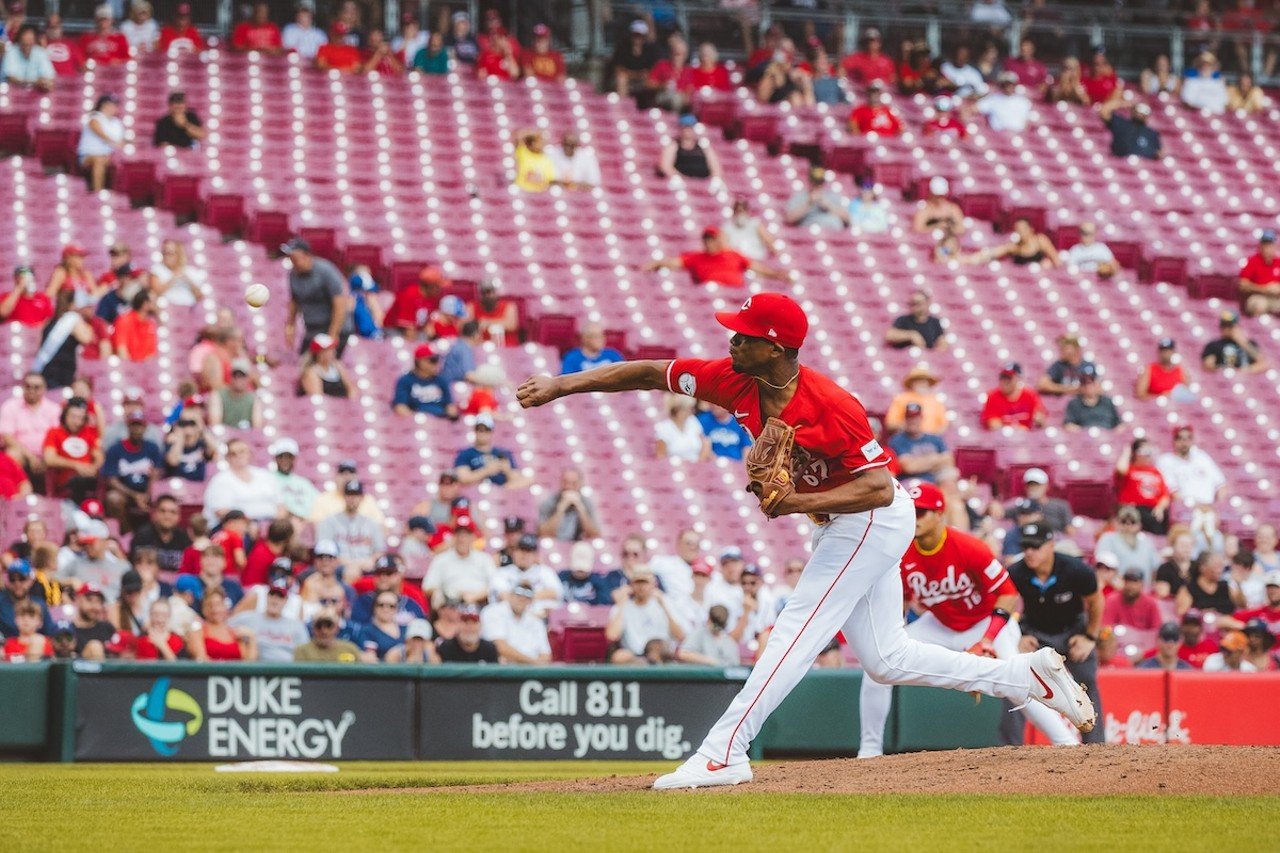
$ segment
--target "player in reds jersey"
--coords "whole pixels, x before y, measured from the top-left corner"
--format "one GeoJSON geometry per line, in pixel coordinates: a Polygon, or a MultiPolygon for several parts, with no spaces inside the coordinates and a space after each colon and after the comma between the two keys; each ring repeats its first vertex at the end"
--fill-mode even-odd
{"type": "MultiPolygon", "coordinates": [[[[982,540],[947,526],[943,516],[945,501],[942,491],[931,483],[916,481],[906,486],[914,501],[916,514],[915,537],[901,562],[904,599],[916,601],[927,612],[905,629],[909,638],[984,657],[1015,658],[1021,633],[1010,612],[1018,600],[1018,592],[1004,567],[982,540]]],[[[884,727],[891,705],[892,687],[864,677],[860,694],[861,742],[858,758],[882,756],[884,727]]],[[[1040,703],[1031,703],[1024,708],[1029,719],[1057,746],[1077,745],[1079,741],[1061,716],[1040,703]]]]}
{"type": "Polygon", "coordinates": [[[746,753],[765,720],[807,672],[815,658],[840,630],[855,650],[869,676],[880,682],[927,685],[986,693],[1024,704],[1034,697],[1066,715],[1076,726],[1091,730],[1095,717],[1091,702],[1066,671],[1062,657],[1049,648],[1007,659],[982,657],[912,640],[904,630],[899,562],[915,531],[912,500],[887,470],[888,457],[873,434],[861,403],[831,380],[797,361],[809,325],[801,306],[785,295],[764,292],[748,298],[739,311],[716,313],[716,319],[732,332],[728,358],[710,361],[688,359],[629,361],[568,375],[529,377],[516,392],[521,405],[529,409],[575,393],[659,390],[684,394],[727,408],[754,437],[769,417],[778,417],[795,429],[792,463],[795,491],[773,507],[773,515],[809,513],[817,524],[811,556],[749,678],[698,749],[679,769],[656,780],[655,789],[737,784],[753,778],[746,753]]]}

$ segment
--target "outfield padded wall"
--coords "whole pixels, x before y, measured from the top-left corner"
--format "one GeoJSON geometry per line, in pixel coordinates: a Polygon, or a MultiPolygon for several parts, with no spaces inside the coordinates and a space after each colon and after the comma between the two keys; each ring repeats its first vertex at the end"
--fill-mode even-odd
{"type": "Polygon", "coordinates": [[[50,721],[54,716],[50,711],[50,679],[54,665],[48,663],[6,664],[0,666],[0,756],[36,756],[45,752],[50,741],[50,721]]]}

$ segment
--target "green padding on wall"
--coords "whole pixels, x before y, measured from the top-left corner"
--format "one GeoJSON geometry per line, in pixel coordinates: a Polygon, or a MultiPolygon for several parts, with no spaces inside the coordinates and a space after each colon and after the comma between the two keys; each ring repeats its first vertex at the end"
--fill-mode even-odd
{"type": "Polygon", "coordinates": [[[911,686],[895,688],[895,698],[885,751],[906,752],[924,750],[989,747],[998,745],[997,733],[1002,707],[1001,700],[984,695],[978,703],[971,694],[943,689],[911,686]]]}
{"type": "Polygon", "coordinates": [[[0,752],[18,752],[44,748],[47,739],[49,711],[48,707],[50,664],[5,664],[0,670],[0,752]]]}
{"type": "Polygon", "coordinates": [[[855,670],[812,670],[805,677],[767,721],[757,739],[757,744],[766,752],[794,753],[799,752],[814,752],[829,755],[856,755],[860,736],[860,722],[858,703],[862,673],[855,670]]]}

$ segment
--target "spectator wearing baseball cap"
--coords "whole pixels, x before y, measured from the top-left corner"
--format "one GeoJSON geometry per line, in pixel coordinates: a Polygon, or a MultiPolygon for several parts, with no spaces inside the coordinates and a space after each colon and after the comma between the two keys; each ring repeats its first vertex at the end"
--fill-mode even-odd
{"type": "Polygon", "coordinates": [[[1184,372],[1180,364],[1176,362],[1177,352],[1176,341],[1171,337],[1161,337],[1157,343],[1157,359],[1147,365],[1137,379],[1135,385],[1135,395],[1138,399],[1143,400],[1181,393],[1189,393],[1184,372]]]}
{"type": "Polygon", "coordinates": [[[349,336],[354,330],[354,321],[349,310],[348,284],[345,278],[333,263],[314,254],[309,243],[302,238],[293,238],[279,248],[289,261],[288,282],[290,298],[284,330],[284,338],[287,348],[294,348],[297,335],[297,322],[301,318],[303,333],[299,354],[305,354],[316,336],[323,333],[338,342],[336,354],[341,359],[349,336]]]}
{"type": "Polygon", "coordinates": [[[653,260],[642,264],[640,269],[644,271],[655,271],[661,269],[685,269],[694,284],[715,284],[731,287],[745,287],[745,272],[750,271],[767,278],[788,282],[792,278],[788,272],[746,257],[727,247],[719,227],[709,225],[702,233],[703,250],[687,252],[680,255],[653,260]]]}
{"type": "Polygon", "coordinates": [[[389,650],[385,658],[386,662],[393,663],[435,664],[441,662],[432,640],[434,634],[430,622],[425,619],[414,619],[406,625],[403,645],[389,650]]]}
{"type": "Polygon", "coordinates": [[[425,597],[419,587],[405,580],[404,561],[399,554],[387,553],[379,556],[374,562],[371,572],[354,583],[353,588],[359,594],[352,606],[350,619],[356,623],[370,622],[374,615],[375,598],[381,593],[392,592],[398,596],[398,620],[404,623],[416,618],[426,618],[429,608],[425,597]]]}
{"type": "Polygon", "coordinates": [[[78,539],[85,552],[58,571],[62,581],[92,584],[103,592],[108,602],[113,602],[119,598],[121,580],[130,567],[120,554],[118,546],[111,538],[110,530],[104,521],[92,520],[78,530],[78,539]]]}
{"type": "Polygon", "coordinates": [[[583,493],[584,477],[582,471],[576,468],[565,468],[561,474],[560,488],[543,500],[539,507],[538,534],[545,537],[552,537],[561,541],[575,541],[583,539],[596,539],[600,534],[600,525],[594,504],[590,497],[583,493]]]}
{"type": "Polygon", "coordinates": [[[33,327],[42,326],[52,318],[54,311],[52,301],[49,296],[38,288],[33,268],[26,265],[19,265],[13,269],[14,288],[0,297],[0,323],[11,322],[33,327]]]}
{"type": "Polygon", "coordinates": [[[608,661],[616,664],[633,663],[644,657],[650,643],[657,640],[671,647],[677,646],[685,638],[685,631],[664,596],[658,594],[657,579],[652,569],[645,564],[634,567],[626,592],[612,610],[606,629],[606,637],[609,642],[608,661]]]}
{"type": "Polygon", "coordinates": [[[157,49],[161,53],[171,58],[176,58],[188,53],[202,53],[206,48],[206,44],[198,29],[193,23],[191,3],[181,2],[175,7],[173,21],[161,28],[157,49]]]}
{"type": "Polygon", "coordinates": [[[482,637],[481,612],[479,608],[473,605],[464,605],[457,608],[459,622],[456,635],[441,642],[437,649],[441,661],[445,663],[499,663],[499,653],[494,643],[482,637]]]}
{"type": "MultiPolygon", "coordinates": [[[[908,312],[894,319],[890,327],[885,334],[885,342],[896,349],[912,347],[927,349],[945,350],[947,345],[944,323],[933,313],[931,295],[925,290],[913,290],[908,297],[908,312]]],[[[915,378],[929,378],[936,384],[936,377],[923,365],[918,365],[908,376],[904,381],[904,386],[915,378]]]]}
{"type": "Polygon", "coordinates": [[[1138,661],[1135,666],[1139,669],[1157,669],[1167,671],[1191,670],[1195,668],[1180,656],[1182,645],[1182,631],[1176,622],[1164,622],[1157,631],[1155,648],[1146,652],[1142,660],[1138,661]]]}
{"type": "Polygon", "coordinates": [[[1280,663],[1271,651],[1275,644],[1276,637],[1269,629],[1264,619],[1252,619],[1245,624],[1242,630],[1247,643],[1244,660],[1254,666],[1257,671],[1272,671],[1280,668],[1280,663]]]}
{"type": "Polygon", "coordinates": [[[1249,338],[1240,325],[1238,313],[1232,310],[1223,310],[1219,317],[1219,337],[1206,344],[1201,353],[1201,362],[1205,370],[1213,372],[1225,369],[1240,369],[1248,373],[1264,372],[1270,365],[1255,339],[1249,338]]]}
{"type": "Polygon", "coordinates": [[[348,570],[361,573],[371,570],[378,555],[385,550],[385,538],[382,525],[359,512],[360,507],[366,496],[363,484],[358,480],[352,479],[347,481],[343,489],[343,510],[321,521],[316,528],[316,537],[334,541],[338,547],[339,556],[348,570]]]}
{"type": "Polygon", "coordinates": [[[491,414],[485,413],[475,417],[472,445],[458,452],[454,461],[454,473],[462,485],[472,485],[487,481],[495,485],[510,488],[524,488],[530,485],[531,479],[520,470],[513,452],[494,443],[495,422],[491,414]]]}
{"type": "Polygon", "coordinates": [[[1159,550],[1152,536],[1142,530],[1142,514],[1136,506],[1123,504],[1117,510],[1113,529],[1102,534],[1097,541],[1095,550],[1109,552],[1115,555],[1118,562],[1117,569],[1122,575],[1129,570],[1136,570],[1142,573],[1145,582],[1150,583],[1160,562],[1159,550]]]}
{"type": "Polygon", "coordinates": [[[539,80],[560,83],[565,80],[565,63],[562,53],[552,47],[552,34],[550,29],[544,22],[534,25],[532,46],[523,50],[520,56],[520,62],[524,76],[539,80]]]}
{"type": "Polygon", "coordinates": [[[427,331],[432,317],[438,312],[442,298],[442,288],[449,283],[439,268],[432,265],[421,267],[416,281],[403,286],[397,291],[390,307],[384,315],[382,325],[385,332],[415,339],[427,331]]]}
{"type": "Polygon", "coordinates": [[[889,447],[897,456],[901,472],[904,476],[935,483],[949,476],[953,479],[956,475],[954,457],[941,435],[926,433],[923,427],[923,407],[918,403],[912,402],[905,405],[903,429],[889,440],[889,447]]]}
{"type": "Polygon", "coordinates": [[[557,573],[541,561],[539,553],[539,541],[537,535],[526,533],[521,535],[512,553],[512,564],[495,570],[491,584],[490,598],[495,601],[509,600],[514,591],[523,586],[532,590],[535,601],[533,609],[534,615],[545,618],[546,612],[564,599],[564,587],[557,573]]]}
{"type": "Polygon", "coordinates": [[[612,90],[622,97],[636,98],[641,101],[650,94],[649,77],[659,59],[659,54],[654,41],[656,35],[646,20],[632,19],[624,24],[625,29],[615,40],[614,51],[609,61],[606,74],[611,76],[612,90]]]}
{"type": "Polygon", "coordinates": [[[1152,632],[1157,630],[1163,622],[1163,617],[1155,597],[1145,591],[1146,577],[1140,569],[1130,568],[1123,572],[1119,593],[1111,596],[1105,601],[1103,615],[1103,625],[1108,626],[1120,626],[1142,632],[1152,632]]]}
{"type": "Polygon", "coordinates": [[[16,635],[15,609],[27,602],[33,602],[43,608],[43,630],[47,631],[52,630],[53,622],[48,613],[43,589],[37,581],[36,574],[29,560],[21,557],[11,561],[5,572],[3,587],[0,591],[0,637],[8,637],[16,635]]]}
{"type": "Polygon", "coordinates": [[[345,399],[351,396],[351,391],[354,385],[345,367],[337,358],[337,342],[326,333],[320,333],[313,338],[303,362],[297,388],[299,395],[315,397],[321,396],[345,399]]]}
{"type": "Polygon", "coordinates": [[[253,601],[247,596],[228,623],[233,629],[250,631],[256,637],[259,661],[269,663],[293,662],[295,650],[311,639],[300,617],[301,603],[290,578],[282,577],[274,580],[265,586],[265,592],[259,596],[257,589],[252,593],[253,601]]]}
{"type": "Polygon", "coordinates": [[[537,615],[535,603],[535,590],[527,584],[521,582],[500,600],[486,606],[481,613],[481,636],[492,642],[498,651],[500,662],[514,664],[545,664],[551,660],[551,652],[545,621],[537,615]]]}
{"type": "Polygon", "coordinates": [[[311,624],[311,638],[308,642],[298,645],[294,650],[294,662],[354,663],[360,661],[360,647],[338,635],[342,625],[342,618],[332,610],[321,610],[313,618],[311,624]]]}
{"type": "Polygon", "coordinates": [[[1023,526],[1033,523],[1045,524],[1041,505],[1037,501],[1024,496],[1013,501],[1007,510],[1012,519],[1012,525],[1006,530],[1001,546],[1001,553],[1006,562],[1021,555],[1023,548],[1021,533],[1023,526]]]}
{"type": "Polygon", "coordinates": [[[487,604],[495,570],[493,557],[476,548],[478,531],[472,517],[463,515],[455,519],[449,548],[434,556],[421,587],[428,596],[432,607],[437,610],[446,603],[487,604]]]}
{"type": "Polygon", "coordinates": [[[159,446],[145,438],[148,422],[141,410],[134,409],[126,417],[127,435],[107,450],[100,475],[106,482],[104,499],[107,515],[120,520],[123,532],[129,532],[146,522],[151,504],[150,493],[164,468],[164,456],[159,446]]]}
{"type": "Polygon", "coordinates": [[[1280,255],[1277,251],[1277,231],[1269,228],[1260,232],[1257,252],[1248,258],[1242,266],[1239,277],[1240,292],[1245,304],[1245,313],[1249,316],[1258,316],[1264,314],[1280,314],[1280,255]]]}
{"type": "Polygon", "coordinates": [[[993,430],[1009,426],[1024,429],[1038,429],[1044,426],[1047,415],[1043,402],[1035,391],[1023,383],[1021,365],[1017,362],[1008,362],[1000,369],[997,387],[987,393],[980,416],[983,426],[993,430]]]}
{"type": "Polygon", "coordinates": [[[1060,336],[1057,341],[1059,348],[1059,357],[1046,370],[1037,383],[1037,390],[1043,395],[1078,395],[1085,368],[1091,369],[1096,378],[1096,365],[1083,357],[1080,338],[1075,333],[1068,333],[1060,336]]]}
{"type": "MultiPolygon", "coordinates": [[[[345,504],[345,487],[348,482],[357,478],[359,467],[354,459],[343,459],[338,462],[332,487],[321,493],[316,499],[310,515],[311,523],[318,523],[329,516],[343,511],[345,504]]],[[[372,494],[365,494],[359,508],[360,514],[383,526],[385,518],[383,512],[372,494]]]]}
{"type": "Polygon", "coordinates": [[[428,414],[438,418],[456,419],[458,414],[450,386],[440,377],[441,357],[431,344],[423,343],[416,346],[413,352],[413,368],[397,380],[391,404],[392,411],[398,415],[428,414]]]}
{"type": "Polygon", "coordinates": [[[591,606],[612,605],[611,588],[604,574],[596,571],[597,559],[595,549],[591,543],[583,541],[575,543],[570,551],[567,568],[559,572],[558,576],[563,589],[563,600],[567,603],[576,603],[591,606]]]}
{"type": "Polygon", "coordinates": [[[237,429],[261,429],[264,424],[261,401],[257,398],[253,385],[254,365],[246,358],[237,358],[232,360],[230,368],[230,380],[227,385],[210,393],[208,397],[208,417],[211,425],[222,425],[237,429]]]}
{"type": "Polygon", "coordinates": [[[310,480],[295,471],[295,467],[300,451],[298,443],[292,437],[282,436],[272,442],[268,447],[268,453],[272,458],[274,463],[272,472],[276,480],[282,503],[292,518],[301,524],[306,522],[310,517],[319,494],[319,490],[310,480]]]}
{"type": "Polygon", "coordinates": [[[1075,393],[1069,401],[1064,414],[1064,427],[1072,431],[1095,428],[1106,430],[1113,430],[1121,424],[1121,418],[1111,397],[1103,393],[1097,370],[1090,362],[1081,365],[1078,371],[1078,385],[1075,393]]]}
{"type": "Polygon", "coordinates": [[[793,194],[786,205],[785,216],[788,225],[830,231],[846,230],[850,225],[848,203],[836,192],[828,187],[827,171],[822,167],[814,166],[809,171],[808,187],[793,194]]]}
{"type": "Polygon", "coordinates": [[[1073,514],[1068,503],[1064,499],[1049,496],[1050,479],[1048,474],[1044,469],[1036,467],[1025,470],[1022,478],[1025,496],[1039,505],[1044,520],[1057,535],[1069,534],[1072,529],[1073,514]]]}
{"type": "Polygon", "coordinates": [[[854,107],[848,117],[848,126],[851,133],[863,135],[874,135],[878,137],[896,137],[902,134],[904,127],[902,120],[889,104],[884,92],[884,83],[880,80],[869,80],[866,86],[863,102],[854,107]]]}
{"type": "Polygon", "coordinates": [[[456,474],[451,468],[439,474],[435,493],[417,502],[410,511],[410,516],[421,516],[427,518],[434,527],[438,528],[451,522],[453,502],[460,496],[461,487],[456,474]]]}
{"type": "Polygon", "coordinates": [[[231,51],[240,53],[259,52],[269,55],[276,55],[284,52],[281,33],[277,25],[270,20],[270,5],[264,0],[257,0],[253,4],[248,18],[238,23],[232,32],[230,43],[231,51]]]}
{"type": "Polygon", "coordinates": [[[433,552],[429,545],[430,536],[436,532],[436,527],[427,516],[415,515],[407,519],[398,549],[398,553],[403,557],[410,560],[420,560],[430,557],[433,552]]]}
{"type": "Polygon", "coordinates": [[[1233,672],[1250,673],[1257,672],[1257,668],[1244,657],[1248,649],[1248,640],[1241,630],[1229,630],[1221,633],[1218,642],[1219,650],[1206,658],[1202,667],[1205,672],[1233,672]]]}

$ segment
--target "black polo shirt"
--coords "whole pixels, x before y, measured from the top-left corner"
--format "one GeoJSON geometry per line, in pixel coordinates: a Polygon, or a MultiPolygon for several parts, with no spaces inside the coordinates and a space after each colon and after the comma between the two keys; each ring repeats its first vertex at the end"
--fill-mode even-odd
{"type": "Polygon", "coordinates": [[[1022,558],[1009,567],[1009,574],[1023,600],[1022,626],[1030,630],[1048,635],[1054,635],[1075,630],[1082,630],[1085,625],[1084,598],[1097,592],[1098,586],[1095,571],[1078,558],[1055,552],[1053,570],[1042,584],[1022,558]]]}

